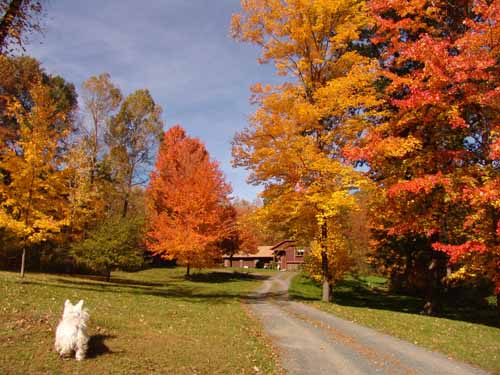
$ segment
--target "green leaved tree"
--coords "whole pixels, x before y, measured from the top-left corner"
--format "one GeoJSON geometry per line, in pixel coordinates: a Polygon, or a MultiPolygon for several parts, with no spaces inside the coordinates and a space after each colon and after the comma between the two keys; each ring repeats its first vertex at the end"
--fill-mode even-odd
{"type": "Polygon", "coordinates": [[[80,242],[73,245],[71,249],[72,254],[78,262],[96,271],[104,272],[106,276],[107,281],[110,281],[112,269],[129,269],[138,267],[142,265],[144,251],[141,246],[142,230],[144,222],[143,218],[136,216],[132,218],[113,217],[109,218],[103,222],[88,234],[88,238],[80,242]]]}

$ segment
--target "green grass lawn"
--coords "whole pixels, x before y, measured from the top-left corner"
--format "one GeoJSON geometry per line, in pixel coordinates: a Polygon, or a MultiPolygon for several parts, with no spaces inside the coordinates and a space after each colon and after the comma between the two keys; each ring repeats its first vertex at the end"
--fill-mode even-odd
{"type": "Polygon", "coordinates": [[[16,273],[0,272],[0,374],[82,374],[102,375],[117,374],[270,374],[280,373],[271,347],[261,334],[260,325],[248,315],[241,299],[258,286],[262,277],[230,272],[203,272],[195,275],[188,281],[184,279],[184,269],[153,269],[135,273],[115,272],[110,283],[88,278],[41,274],[28,274],[22,281],[16,273]],[[84,361],[61,360],[53,350],[55,328],[61,316],[64,302],[68,298],[74,303],[83,298],[91,314],[90,329],[91,340],[89,358],[84,361]]]}
{"type": "Polygon", "coordinates": [[[446,309],[442,318],[424,316],[419,314],[424,302],[418,298],[387,293],[385,279],[377,277],[371,277],[355,279],[348,278],[334,288],[334,303],[321,303],[321,287],[303,276],[299,275],[293,279],[289,293],[294,298],[311,304],[320,309],[346,319],[375,329],[411,342],[429,349],[438,351],[456,359],[467,362],[498,374],[500,374],[500,330],[499,321],[493,308],[480,310],[466,309],[446,309]]]}

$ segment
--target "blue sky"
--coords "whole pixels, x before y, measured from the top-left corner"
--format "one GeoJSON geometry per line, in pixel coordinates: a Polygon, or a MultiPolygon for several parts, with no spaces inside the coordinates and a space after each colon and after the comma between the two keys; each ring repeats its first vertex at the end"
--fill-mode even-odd
{"type": "Polygon", "coordinates": [[[84,0],[49,0],[44,24],[45,30],[44,35],[33,37],[25,52],[40,60],[48,73],[60,75],[80,88],[83,80],[106,71],[126,95],[139,88],[149,88],[156,102],[164,108],[163,118],[167,128],[177,123],[182,125],[191,136],[199,137],[205,144],[210,154],[221,163],[221,167],[233,188],[235,196],[251,200],[256,197],[261,188],[245,184],[246,170],[231,168],[231,140],[235,132],[246,126],[248,117],[255,109],[249,105],[250,86],[257,82],[276,82],[273,66],[262,66],[257,63],[258,51],[255,47],[232,40],[229,35],[229,27],[232,14],[239,11],[239,0],[84,0]]]}

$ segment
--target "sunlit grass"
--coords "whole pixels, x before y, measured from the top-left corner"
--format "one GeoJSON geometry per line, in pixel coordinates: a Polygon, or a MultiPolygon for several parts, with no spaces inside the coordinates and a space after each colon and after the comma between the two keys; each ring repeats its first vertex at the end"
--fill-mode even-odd
{"type": "Polygon", "coordinates": [[[84,278],[30,273],[23,281],[14,273],[0,272],[0,316],[0,374],[6,374],[163,374],[271,374],[278,373],[271,348],[261,336],[259,324],[245,312],[240,300],[257,287],[260,281],[254,277],[237,273],[207,272],[196,274],[188,281],[184,279],[184,269],[153,269],[134,273],[115,272],[110,283],[84,278]],[[55,328],[61,315],[63,304],[67,298],[73,301],[84,299],[91,315],[90,329],[91,341],[90,358],[82,362],[60,360],[52,348],[55,328]]]}

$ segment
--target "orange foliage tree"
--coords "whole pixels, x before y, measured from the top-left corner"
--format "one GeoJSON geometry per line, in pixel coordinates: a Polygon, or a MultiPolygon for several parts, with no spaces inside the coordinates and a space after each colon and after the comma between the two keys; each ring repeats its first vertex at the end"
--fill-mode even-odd
{"type": "Polygon", "coordinates": [[[256,207],[249,202],[236,199],[225,209],[225,218],[227,225],[227,232],[222,240],[220,244],[223,254],[229,257],[230,265],[232,268],[232,259],[235,254],[241,251],[248,254],[253,254],[257,253],[259,243],[263,243],[263,238],[261,234],[257,223],[255,219],[256,207]]]}
{"type": "Polygon", "coordinates": [[[209,154],[199,139],[188,137],[182,127],[177,125],[165,132],[159,151],[156,163],[147,192],[150,227],[147,236],[147,247],[155,255],[159,255],[167,259],[175,259],[181,264],[186,265],[188,277],[191,267],[201,268],[211,265],[220,255],[220,249],[218,245],[232,226],[227,213],[231,189],[220,170],[217,162],[210,159],[209,154]]]}

